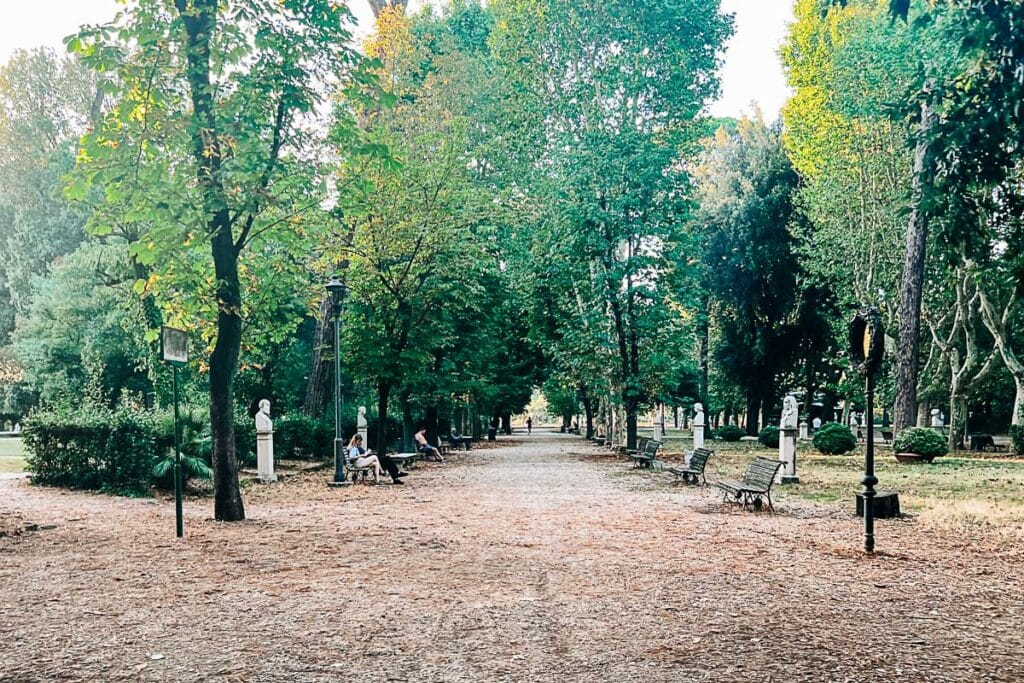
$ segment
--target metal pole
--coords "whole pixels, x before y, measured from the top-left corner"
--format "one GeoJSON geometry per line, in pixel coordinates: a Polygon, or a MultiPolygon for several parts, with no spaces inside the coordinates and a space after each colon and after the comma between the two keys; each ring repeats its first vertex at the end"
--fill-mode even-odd
{"type": "Polygon", "coordinates": [[[878,482],[874,470],[874,436],[873,413],[873,402],[875,386],[875,381],[873,373],[868,373],[867,380],[866,404],[867,420],[867,442],[865,454],[865,472],[862,481],[863,486],[865,534],[865,551],[873,554],[875,545],[874,532],[874,515],[873,502],[876,492],[874,487],[878,482]]]}
{"type": "Polygon", "coordinates": [[[174,473],[176,520],[176,537],[183,538],[183,487],[179,430],[179,404],[178,381],[178,371],[176,365],[172,365],[172,377],[174,412],[174,442],[175,454],[174,473]]]}
{"type": "Polygon", "coordinates": [[[338,484],[347,483],[344,468],[344,447],[342,431],[342,413],[340,399],[341,390],[340,337],[340,316],[338,310],[334,310],[334,361],[335,383],[335,421],[336,425],[334,446],[335,464],[334,482],[338,484]]]}

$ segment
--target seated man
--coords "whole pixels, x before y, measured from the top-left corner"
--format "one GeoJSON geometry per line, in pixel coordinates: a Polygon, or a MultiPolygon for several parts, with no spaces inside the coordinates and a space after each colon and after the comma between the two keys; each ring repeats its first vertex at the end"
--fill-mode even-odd
{"type": "Polygon", "coordinates": [[[424,428],[415,434],[414,438],[417,444],[417,450],[424,455],[430,455],[437,459],[437,460],[443,464],[444,460],[439,450],[428,443],[426,436],[426,429],[424,428]]]}
{"type": "Polygon", "coordinates": [[[464,446],[467,451],[470,449],[470,445],[472,441],[472,437],[466,436],[461,436],[454,427],[452,427],[449,436],[449,442],[454,446],[464,446]]]}

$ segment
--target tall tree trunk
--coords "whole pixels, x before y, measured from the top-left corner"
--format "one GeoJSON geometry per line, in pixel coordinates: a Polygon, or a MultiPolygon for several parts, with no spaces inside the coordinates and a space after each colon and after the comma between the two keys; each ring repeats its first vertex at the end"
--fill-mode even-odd
{"type": "Polygon", "coordinates": [[[754,435],[758,433],[759,419],[759,415],[761,404],[761,400],[753,388],[748,388],[746,399],[746,433],[749,435],[754,435]]]}
{"type": "Polygon", "coordinates": [[[368,0],[370,6],[376,19],[380,14],[386,7],[393,7],[404,8],[408,5],[408,0],[368,0]]]}
{"type": "Polygon", "coordinates": [[[410,392],[407,390],[402,392],[401,400],[402,412],[402,427],[403,435],[402,452],[415,452],[414,439],[415,430],[411,405],[410,400],[410,392]]]}
{"type": "Polygon", "coordinates": [[[501,417],[501,424],[502,432],[507,435],[512,435],[511,417],[511,413],[504,413],[501,417]]]}
{"type": "MultiPolygon", "coordinates": [[[[904,266],[899,299],[899,340],[896,367],[896,391],[894,407],[894,430],[898,431],[913,426],[917,405],[917,387],[921,325],[921,305],[928,231],[928,217],[924,207],[924,195],[932,184],[932,167],[928,137],[934,121],[934,115],[929,105],[925,102],[921,108],[920,130],[915,152],[913,175],[912,209],[909,219],[905,245],[904,266]]],[[[926,91],[931,88],[926,84],[926,91]]]]}
{"type": "Polygon", "coordinates": [[[591,397],[586,385],[581,385],[580,392],[581,402],[584,408],[585,418],[585,435],[587,439],[592,439],[594,435],[594,411],[591,397]]]}
{"type": "Polygon", "coordinates": [[[440,445],[439,423],[438,416],[438,411],[436,405],[428,405],[425,409],[425,424],[427,431],[426,436],[429,442],[436,446],[440,445]]]}
{"type": "Polygon", "coordinates": [[[240,354],[242,322],[240,316],[242,301],[237,262],[239,251],[234,242],[227,198],[220,175],[222,158],[210,73],[210,41],[216,26],[218,0],[175,0],[175,6],[185,28],[187,41],[187,74],[192,105],[192,128],[193,154],[197,169],[197,180],[202,192],[216,280],[217,313],[217,337],[210,359],[210,410],[215,496],[215,520],[238,521],[245,518],[239,485],[233,414],[234,402],[233,384],[240,354]]]}
{"type": "Polygon", "coordinates": [[[325,413],[331,396],[332,386],[334,344],[333,325],[333,307],[330,295],[324,295],[319,306],[313,342],[308,379],[302,409],[303,413],[314,418],[321,418],[325,413]]]}
{"type": "Polygon", "coordinates": [[[708,406],[709,345],[709,327],[707,315],[703,313],[698,318],[698,399],[704,406],[708,406]]]}
{"type": "Polygon", "coordinates": [[[387,454],[387,429],[388,407],[389,400],[392,387],[390,383],[384,380],[378,380],[377,388],[378,392],[378,403],[377,407],[378,419],[375,449],[376,453],[387,454]]]}

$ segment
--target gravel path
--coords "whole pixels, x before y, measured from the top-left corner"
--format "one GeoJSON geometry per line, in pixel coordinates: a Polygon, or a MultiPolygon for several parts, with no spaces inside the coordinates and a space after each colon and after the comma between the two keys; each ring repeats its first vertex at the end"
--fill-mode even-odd
{"type": "Polygon", "coordinates": [[[1023,550],[992,531],[958,536],[911,521],[880,522],[879,547],[889,552],[870,559],[858,553],[860,526],[848,512],[783,498],[776,514],[746,512],[721,503],[711,490],[672,486],[667,475],[637,472],[574,437],[536,433],[415,470],[406,487],[327,489],[325,471],[246,491],[248,522],[224,525],[209,520],[212,500],[188,500],[185,541],[173,539],[173,503],[33,488],[23,481],[0,480],[0,517],[58,527],[0,540],[0,681],[663,681],[1024,681],[1024,591],[1019,580],[1023,550]]]}

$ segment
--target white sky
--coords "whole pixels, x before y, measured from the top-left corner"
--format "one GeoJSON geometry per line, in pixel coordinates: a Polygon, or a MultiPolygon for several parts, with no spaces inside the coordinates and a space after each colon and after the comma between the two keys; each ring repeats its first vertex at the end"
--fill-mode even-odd
{"type": "MultiPolygon", "coordinates": [[[[736,13],[736,32],[729,44],[722,76],[723,96],[711,108],[713,115],[734,116],[750,111],[752,102],[757,102],[768,119],[776,117],[788,94],[777,53],[788,23],[792,20],[793,0],[722,0],[723,9],[736,13]]],[[[0,0],[0,62],[5,62],[15,49],[47,45],[62,50],[62,37],[74,33],[81,24],[101,23],[110,19],[120,5],[114,0],[0,0]]],[[[353,0],[353,10],[364,27],[373,19],[366,0],[353,0]]],[[[423,0],[411,0],[414,6],[422,4],[423,0]]]]}

